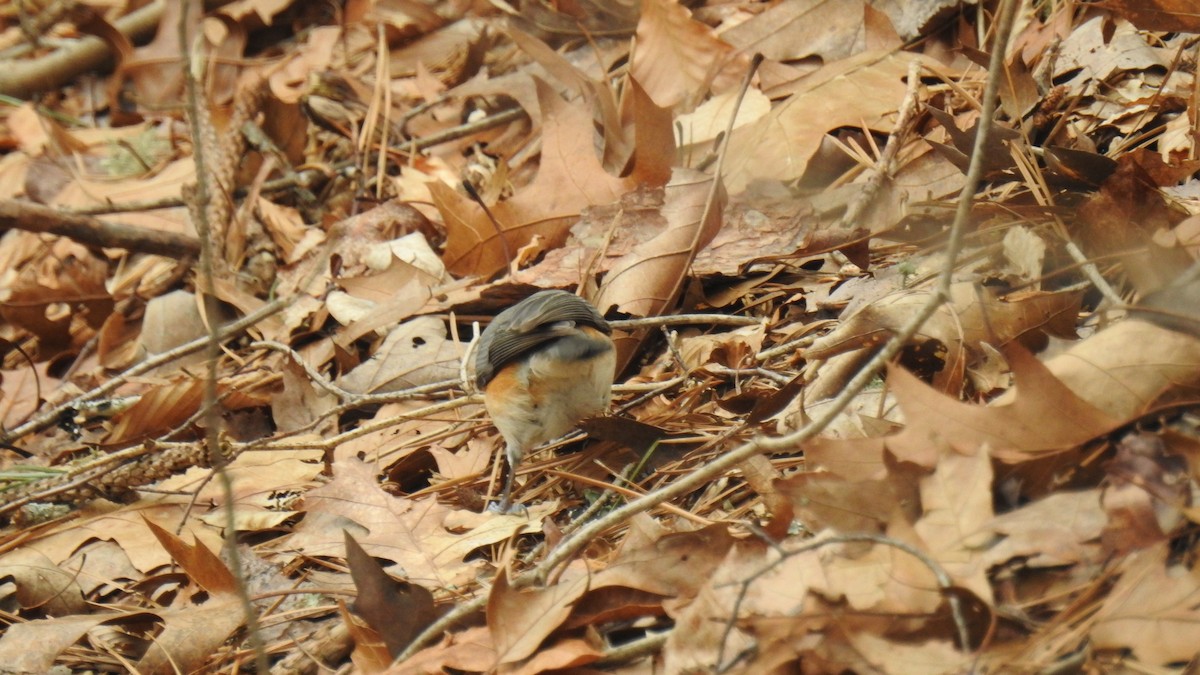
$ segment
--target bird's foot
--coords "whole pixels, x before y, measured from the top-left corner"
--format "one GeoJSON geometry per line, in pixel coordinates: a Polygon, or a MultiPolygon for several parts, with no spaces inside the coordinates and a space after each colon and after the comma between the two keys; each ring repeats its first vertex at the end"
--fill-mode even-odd
{"type": "Polygon", "coordinates": [[[529,510],[522,504],[500,501],[487,504],[487,510],[491,513],[497,513],[501,515],[529,515],[529,510]]]}

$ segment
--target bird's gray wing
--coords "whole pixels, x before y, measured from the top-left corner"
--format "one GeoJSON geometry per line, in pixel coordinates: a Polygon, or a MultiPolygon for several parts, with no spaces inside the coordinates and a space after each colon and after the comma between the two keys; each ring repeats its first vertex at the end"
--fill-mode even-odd
{"type": "Polygon", "coordinates": [[[476,355],[476,375],[479,386],[485,386],[499,369],[536,349],[544,343],[575,333],[575,327],[579,325],[591,326],[606,334],[611,333],[611,327],[591,304],[575,295],[561,290],[548,290],[538,292],[498,314],[481,336],[476,355]]]}

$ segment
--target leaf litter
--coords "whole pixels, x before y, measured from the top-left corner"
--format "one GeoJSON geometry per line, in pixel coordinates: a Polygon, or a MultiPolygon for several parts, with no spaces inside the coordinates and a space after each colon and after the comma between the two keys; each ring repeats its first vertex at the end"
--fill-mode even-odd
{"type": "Polygon", "coordinates": [[[288,0],[233,3],[201,14],[197,6],[145,6],[154,36],[124,37],[133,9],[83,1],[74,14],[36,13],[53,42],[5,17],[5,102],[0,197],[13,217],[0,240],[0,403],[4,418],[0,471],[0,595],[5,609],[0,661],[11,672],[238,672],[253,668],[260,648],[274,672],[545,672],[549,670],[935,673],[1185,668],[1194,658],[1200,512],[1200,266],[1194,12],[1181,0],[1071,7],[1025,1],[1004,58],[997,116],[979,118],[997,2],[914,9],[901,3],[595,3],[347,3],[340,16],[288,0]],[[615,323],[622,363],[612,414],[534,454],[516,476],[524,517],[484,512],[499,483],[499,441],[462,366],[477,325],[537,287],[577,288],[615,323]],[[667,489],[748,439],[793,431],[820,414],[873,352],[934,297],[936,275],[953,264],[951,295],[887,368],[820,437],[752,459],[644,513],[588,531],[625,501],[667,489]],[[169,232],[183,251],[196,251],[196,208],[218,213],[217,313],[209,312],[193,257],[138,244],[169,232]],[[945,258],[946,234],[980,126],[992,132],[960,257],[945,258]],[[203,339],[208,326],[255,318],[223,338],[216,371],[222,445],[205,448],[203,339]],[[115,70],[34,71],[76,51],[84,35],[98,35],[114,55],[115,70]],[[185,113],[179,23],[204,63],[200,120],[185,113]],[[100,219],[85,227],[28,208],[39,205],[100,219]],[[212,481],[214,451],[223,455],[233,492],[212,481]],[[220,192],[208,205],[194,203],[198,179],[220,192]],[[192,125],[210,159],[198,173],[192,125]],[[766,57],[746,84],[753,54],[766,57]]]}

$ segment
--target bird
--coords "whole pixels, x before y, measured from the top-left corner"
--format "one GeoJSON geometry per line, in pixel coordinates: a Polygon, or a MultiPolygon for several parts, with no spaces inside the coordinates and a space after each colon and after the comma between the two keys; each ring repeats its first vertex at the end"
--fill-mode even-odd
{"type": "Polygon", "coordinates": [[[611,336],[612,329],[595,307],[579,296],[560,290],[541,290],[499,313],[482,333],[476,346],[475,373],[477,387],[484,392],[485,408],[505,442],[507,472],[499,503],[493,503],[488,509],[503,514],[521,513],[525,509],[512,503],[512,490],[517,466],[529,451],[544,443],[563,436],[584,419],[608,410],[617,357],[611,336]]]}

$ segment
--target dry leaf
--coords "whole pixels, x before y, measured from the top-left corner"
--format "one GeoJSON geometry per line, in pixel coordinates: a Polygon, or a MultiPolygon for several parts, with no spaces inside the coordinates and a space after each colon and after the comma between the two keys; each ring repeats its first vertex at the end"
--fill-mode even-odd
{"type": "Polygon", "coordinates": [[[644,0],[637,30],[637,44],[630,64],[631,73],[656,106],[669,109],[685,101],[693,105],[699,101],[687,99],[699,96],[709,89],[720,92],[729,88],[739,81],[746,68],[748,58],[717,37],[712,29],[692,19],[689,9],[672,0],[644,0]]]}
{"type": "Polygon", "coordinates": [[[483,561],[466,559],[475,549],[505,540],[515,533],[537,527],[537,522],[514,516],[500,517],[493,514],[463,514],[439,504],[435,496],[419,501],[394,497],[381,489],[370,466],[356,460],[345,460],[334,463],[334,480],[306,494],[304,503],[307,515],[284,545],[287,550],[307,556],[340,556],[344,554],[343,530],[350,531],[368,554],[396,562],[410,582],[438,588],[469,582],[483,561]]]}
{"type": "Polygon", "coordinates": [[[392,657],[396,656],[425,628],[437,618],[432,594],[426,589],[418,585],[392,579],[374,559],[369,556],[347,531],[345,535],[346,547],[346,559],[358,593],[354,606],[355,612],[362,616],[382,636],[392,657]]]}
{"type": "MultiPolygon", "coordinates": [[[[681,291],[687,270],[699,250],[711,240],[720,228],[725,196],[720,184],[713,186],[713,177],[678,168],[667,188],[662,214],[667,222],[667,228],[613,264],[594,303],[604,313],[613,307],[636,316],[653,316],[669,310],[681,291]],[[716,195],[709,208],[709,194],[716,195]]],[[[618,370],[631,358],[639,340],[617,337],[618,370]]]]}
{"type": "Polygon", "coordinates": [[[1164,543],[1131,555],[1122,562],[1120,578],[1105,599],[1096,616],[1090,635],[1096,649],[1130,649],[1139,660],[1158,666],[1187,661],[1195,656],[1195,647],[1200,639],[1200,580],[1195,571],[1180,565],[1167,563],[1168,544],[1164,543]]]}
{"type": "Polygon", "coordinates": [[[869,477],[882,467],[882,455],[884,448],[898,459],[929,468],[936,467],[942,448],[969,455],[986,445],[996,457],[1012,462],[1070,448],[1112,430],[1121,424],[1080,399],[1023,348],[1015,347],[1005,351],[1016,377],[1016,389],[1019,393],[1009,405],[988,407],[966,404],[937,393],[905,371],[894,366],[889,372],[889,383],[905,414],[906,426],[900,433],[885,438],[841,441],[816,440],[806,447],[811,467],[828,469],[849,478],[869,477]]]}
{"type": "Polygon", "coordinates": [[[544,236],[553,247],[562,244],[572,219],[586,206],[616,202],[623,193],[637,185],[628,180],[609,176],[594,153],[592,117],[576,105],[568,104],[543,83],[538,82],[539,101],[543,120],[542,159],[535,183],[518,191],[511,199],[497,203],[491,210],[503,235],[480,208],[445,184],[430,184],[431,194],[444,220],[448,238],[443,258],[448,269],[455,274],[488,276],[506,266],[510,255],[537,235],[544,236]]]}
{"type": "MultiPolygon", "coordinates": [[[[869,52],[830,64],[796,84],[794,93],[759,121],[736,130],[730,137],[723,177],[730,194],[738,194],[756,180],[791,181],[803,176],[811,159],[827,133],[839,127],[865,127],[887,133],[905,94],[904,80],[910,59],[917,58],[912,54],[869,52]]],[[[779,93],[767,91],[773,97],[779,93]]]]}
{"type": "Polygon", "coordinates": [[[511,589],[507,569],[501,568],[496,575],[487,603],[487,621],[500,664],[517,662],[531,656],[548,636],[558,629],[570,613],[574,604],[588,588],[590,579],[587,573],[575,574],[548,587],[540,589],[518,590],[511,589]]]}
{"type": "Polygon", "coordinates": [[[447,339],[445,324],[439,319],[431,317],[419,317],[402,324],[391,331],[372,357],[337,381],[338,385],[353,393],[384,393],[458,378],[465,345],[447,339]]]}
{"type": "Polygon", "coordinates": [[[1100,503],[1100,490],[1057,492],[1010,512],[997,517],[985,525],[986,529],[1004,537],[984,551],[984,564],[992,568],[1020,556],[1024,565],[1032,567],[1055,567],[1096,560],[1099,554],[1098,541],[1106,519],[1100,503]]]}

